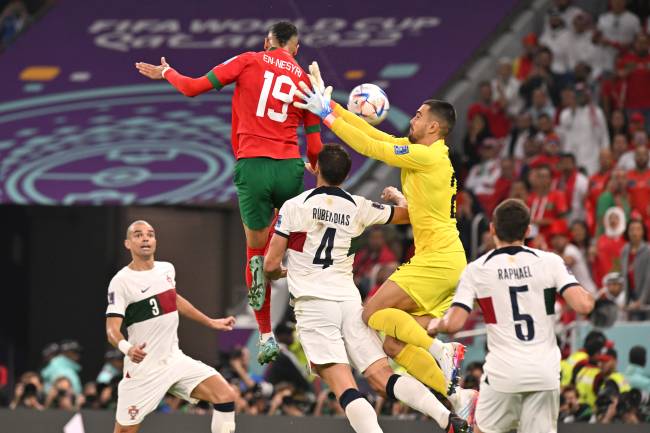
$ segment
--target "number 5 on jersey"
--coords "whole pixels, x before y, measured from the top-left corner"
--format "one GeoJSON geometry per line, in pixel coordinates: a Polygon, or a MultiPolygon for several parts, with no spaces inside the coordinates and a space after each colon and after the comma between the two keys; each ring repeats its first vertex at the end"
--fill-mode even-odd
{"type": "Polygon", "coordinates": [[[265,71],[264,76],[264,82],[259,99],[256,112],[256,116],[263,117],[267,115],[269,119],[281,123],[287,119],[288,106],[293,100],[296,87],[291,78],[285,75],[279,75],[276,80],[271,93],[272,97],[283,103],[281,112],[277,112],[271,108],[266,109],[270,91],[274,80],[275,74],[270,71],[265,71]],[[289,92],[283,91],[283,85],[289,85],[289,92]]]}

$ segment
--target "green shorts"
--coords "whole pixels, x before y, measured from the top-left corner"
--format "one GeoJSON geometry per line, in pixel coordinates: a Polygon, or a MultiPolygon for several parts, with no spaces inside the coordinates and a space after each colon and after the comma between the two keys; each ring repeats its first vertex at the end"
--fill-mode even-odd
{"type": "Polygon", "coordinates": [[[236,162],[234,172],[234,183],[236,187],[242,221],[249,229],[258,230],[268,227],[271,222],[274,209],[278,209],[288,200],[298,195],[304,191],[304,161],[298,158],[281,160],[261,157],[259,158],[243,158],[236,162]]]}

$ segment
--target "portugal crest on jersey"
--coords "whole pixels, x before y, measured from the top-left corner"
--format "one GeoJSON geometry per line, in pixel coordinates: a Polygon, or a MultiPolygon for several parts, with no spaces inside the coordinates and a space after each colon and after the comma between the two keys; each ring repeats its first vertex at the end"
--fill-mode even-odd
{"type": "Polygon", "coordinates": [[[139,412],[139,409],[134,405],[128,407],[128,415],[130,416],[131,420],[135,420],[135,419],[139,412]]]}

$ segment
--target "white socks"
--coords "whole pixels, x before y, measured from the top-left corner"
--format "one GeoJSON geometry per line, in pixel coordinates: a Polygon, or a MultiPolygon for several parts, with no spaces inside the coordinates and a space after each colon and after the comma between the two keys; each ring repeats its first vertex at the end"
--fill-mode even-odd
{"type": "Polygon", "coordinates": [[[345,411],[347,417],[352,427],[356,433],[383,433],[378,423],[377,416],[373,408],[367,400],[363,397],[354,400],[346,406],[345,411]]]}
{"type": "Polygon", "coordinates": [[[211,433],[234,433],[235,429],[235,421],[234,402],[227,403],[213,404],[214,409],[211,424],[211,433]]]}
{"type": "Polygon", "coordinates": [[[395,374],[389,379],[386,390],[388,395],[404,403],[408,406],[434,419],[443,430],[448,426],[450,412],[426,387],[414,378],[407,376],[402,376],[395,374]]]}
{"type": "Polygon", "coordinates": [[[383,433],[378,423],[377,416],[373,408],[367,400],[354,388],[350,388],[343,392],[339,398],[339,402],[344,410],[349,421],[356,433],[383,433]]]}

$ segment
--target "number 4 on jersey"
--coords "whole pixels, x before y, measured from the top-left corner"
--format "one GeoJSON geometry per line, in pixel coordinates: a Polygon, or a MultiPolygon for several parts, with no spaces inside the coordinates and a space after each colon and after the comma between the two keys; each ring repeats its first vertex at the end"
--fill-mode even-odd
{"type": "Polygon", "coordinates": [[[324,269],[330,266],[334,263],[332,259],[331,253],[334,245],[334,240],[336,233],[336,228],[327,228],[324,234],[320,244],[314,257],[313,264],[322,265],[323,269],[324,269]],[[325,256],[326,257],[322,258],[321,257],[324,251],[325,256]]]}

